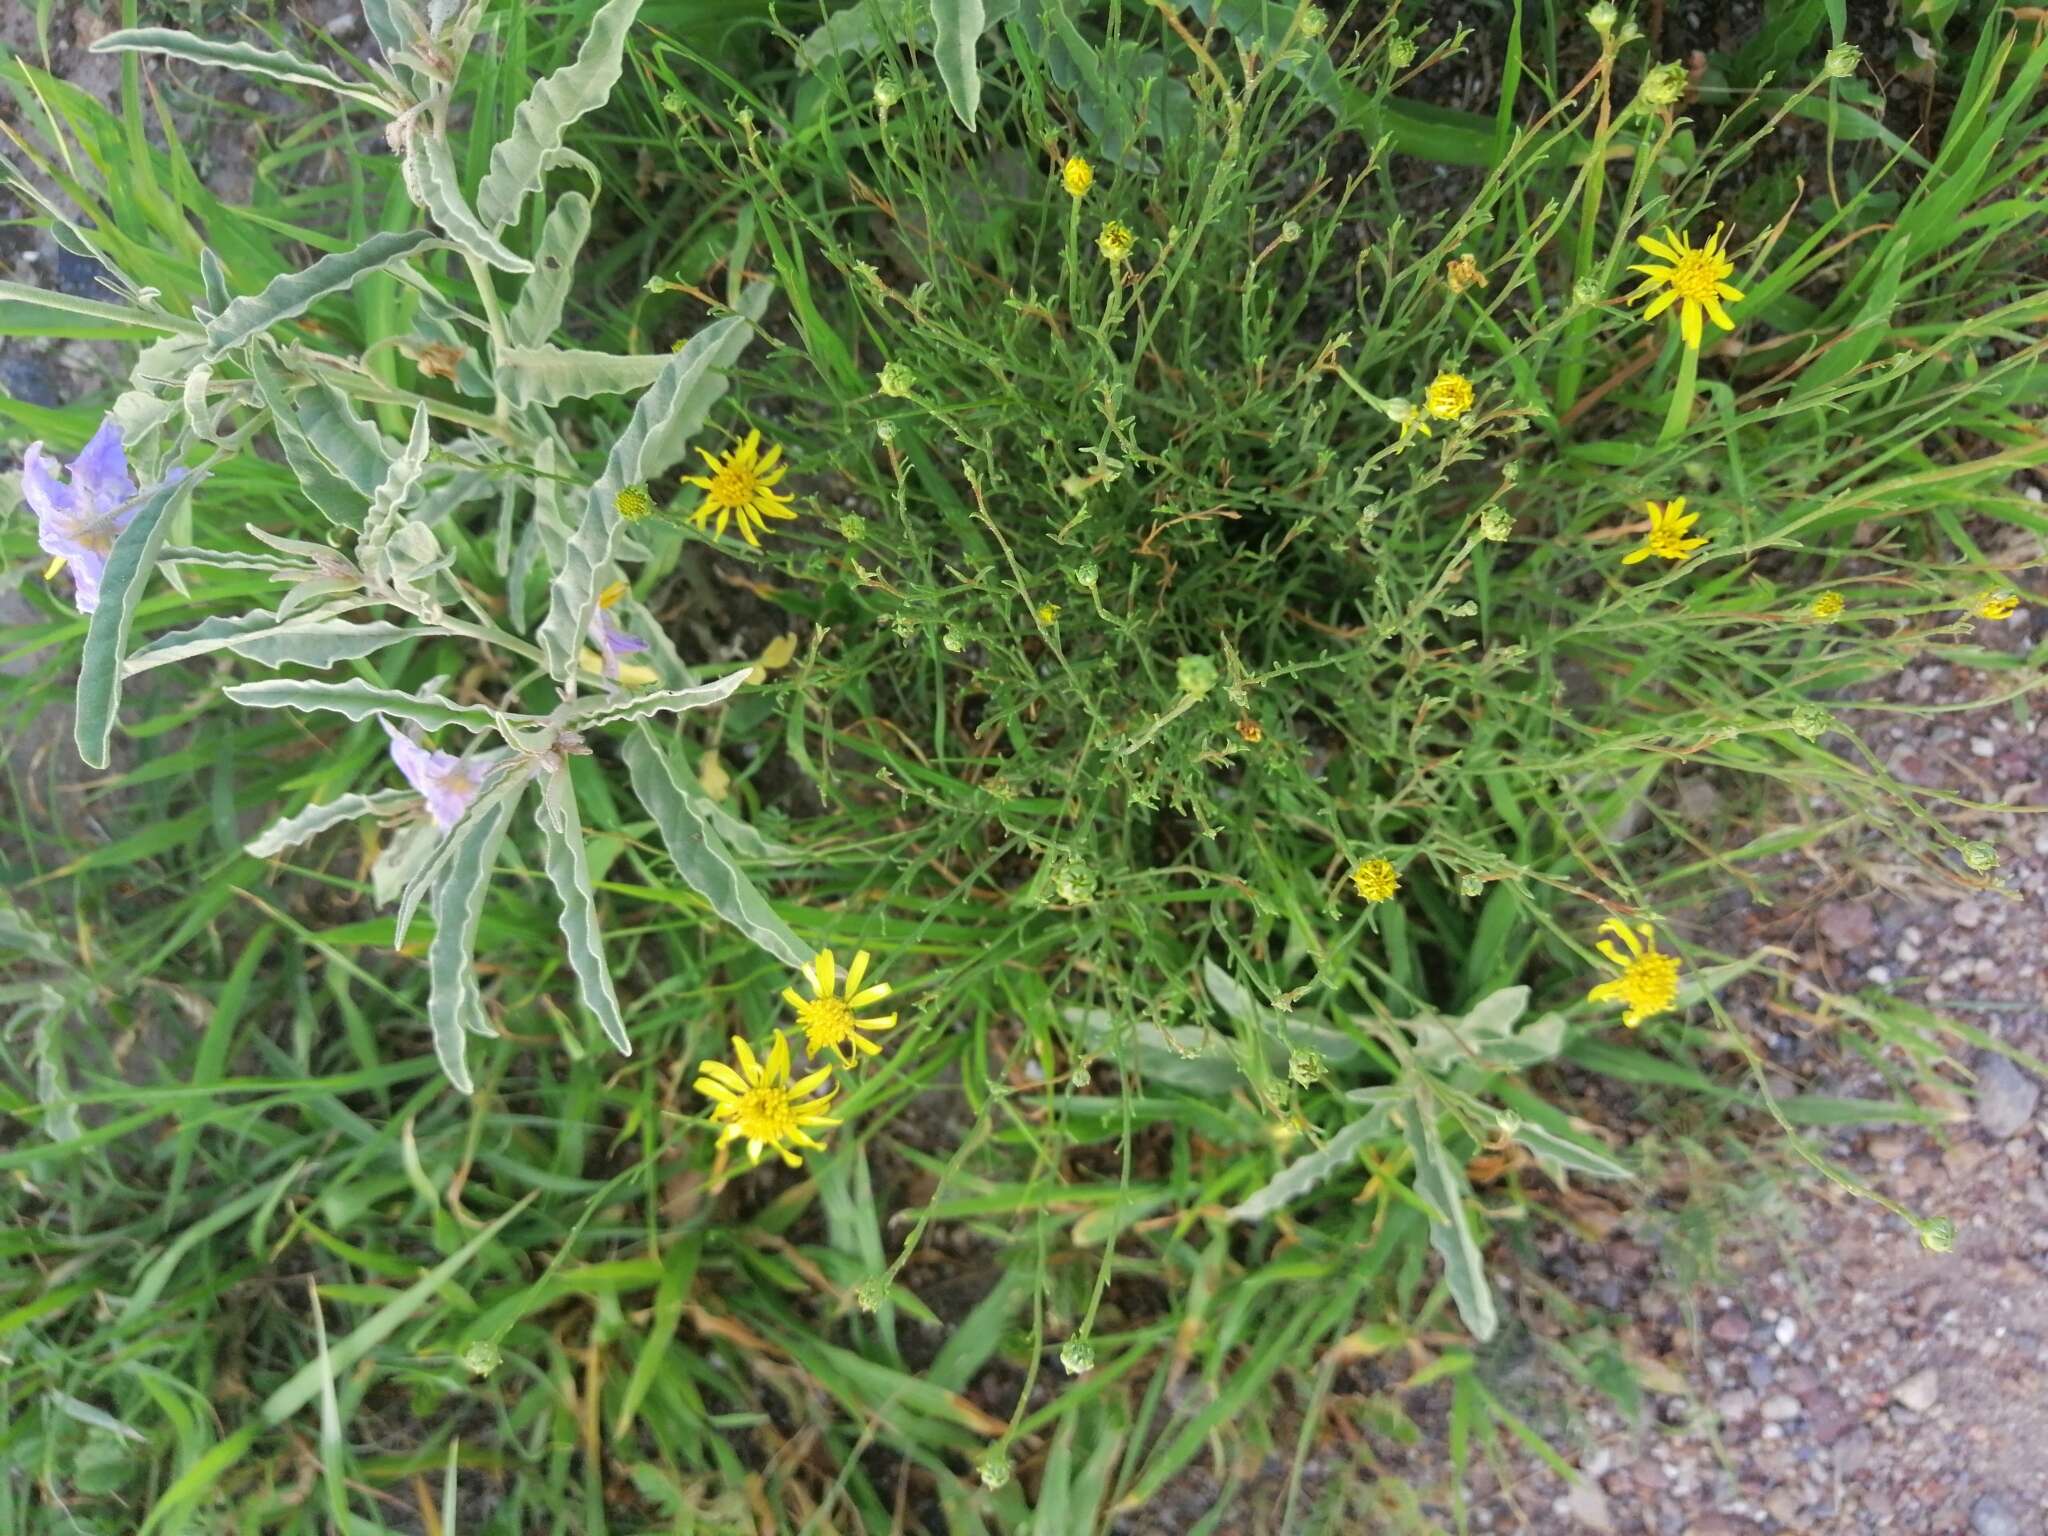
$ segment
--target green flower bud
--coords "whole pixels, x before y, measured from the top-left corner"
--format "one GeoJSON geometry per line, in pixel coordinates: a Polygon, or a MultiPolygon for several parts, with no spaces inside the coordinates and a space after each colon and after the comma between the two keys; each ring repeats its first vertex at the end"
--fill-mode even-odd
{"type": "Polygon", "coordinates": [[[992,1447],[976,1462],[977,1472],[984,1487],[991,1491],[997,1491],[1006,1486],[1011,1479],[1012,1471],[1007,1459],[999,1448],[992,1447]]]}
{"type": "Polygon", "coordinates": [[[1087,1339],[1078,1336],[1069,1339],[1063,1343],[1060,1353],[1061,1364],[1070,1375],[1077,1376],[1084,1374],[1093,1368],[1096,1362],[1095,1352],[1087,1339]]]}
{"type": "Polygon", "coordinates": [[[1862,59],[1861,50],[1854,45],[1844,43],[1831,48],[1824,58],[1823,71],[1825,76],[1835,79],[1843,79],[1854,75],[1860,66],[1862,59]]]}
{"type": "Polygon", "coordinates": [[[881,369],[877,377],[879,392],[889,398],[908,398],[917,384],[916,376],[908,367],[896,362],[890,362],[881,369]]]}
{"type": "Polygon", "coordinates": [[[1964,863],[1972,870],[1979,873],[1988,873],[1999,866],[2000,860],[1998,851],[1994,845],[1981,840],[1969,840],[1961,845],[1959,851],[1964,863]]]}
{"type": "Polygon", "coordinates": [[[871,1314],[877,1311],[886,1301],[889,1290],[889,1281],[887,1275],[870,1275],[862,1280],[857,1287],[854,1294],[856,1304],[863,1313],[871,1314]]]}
{"type": "Polygon", "coordinates": [[[872,91],[874,104],[878,112],[886,114],[901,101],[903,94],[902,85],[893,74],[884,73],[875,79],[872,91]]]}
{"type": "Polygon", "coordinates": [[[460,1359],[464,1366],[480,1379],[489,1377],[502,1361],[501,1349],[494,1341],[481,1339],[471,1341],[462,1348],[460,1359]]]}
{"type": "Polygon", "coordinates": [[[1396,37],[1388,44],[1388,59],[1395,69],[1405,69],[1414,63],[1418,51],[1413,40],[1405,37],[1396,37]]]}
{"type": "Polygon", "coordinates": [[[1479,533],[1481,538],[1490,542],[1505,542],[1513,532],[1514,518],[1503,508],[1493,505],[1482,509],[1479,522],[1479,533]]]}
{"type": "Polygon", "coordinates": [[[1682,101],[1689,83],[1689,77],[1684,64],[1672,62],[1657,66],[1647,73],[1639,90],[1639,99],[1653,109],[1666,109],[1682,101]]]}
{"type": "Polygon", "coordinates": [[[1816,742],[1832,728],[1834,722],[1831,715],[1817,704],[1802,703],[1794,710],[1789,723],[1795,734],[1810,742],[1816,742]]]}
{"type": "Polygon", "coordinates": [[[1298,1087],[1307,1088],[1324,1079],[1328,1072],[1327,1062],[1322,1053],[1312,1048],[1298,1047],[1290,1051],[1288,1062],[1288,1073],[1290,1078],[1298,1087]]]}
{"type": "Polygon", "coordinates": [[[1215,688],[1219,679],[1216,663],[1206,655],[1192,654],[1180,658],[1176,666],[1176,685],[1184,693],[1197,697],[1204,697],[1215,688]]]}
{"type": "Polygon", "coordinates": [[[1924,1248],[1937,1253],[1947,1253],[1953,1250],[1956,1234],[1954,1224],[1946,1218],[1936,1218],[1923,1222],[1918,1229],[1918,1236],[1924,1248]]]}

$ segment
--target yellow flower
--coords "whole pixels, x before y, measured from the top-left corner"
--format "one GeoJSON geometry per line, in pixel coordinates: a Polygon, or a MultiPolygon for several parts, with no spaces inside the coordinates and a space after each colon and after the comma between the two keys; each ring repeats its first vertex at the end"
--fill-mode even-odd
{"type": "Polygon", "coordinates": [[[1653,501],[1646,501],[1645,505],[1650,516],[1650,527],[1645,536],[1643,544],[1623,557],[1623,564],[1636,564],[1653,556],[1672,561],[1682,561],[1709,542],[1706,537],[1688,538],[1686,533],[1698,519],[1699,514],[1685,514],[1685,498],[1678,496],[1662,507],[1653,501]]]}
{"type": "Polygon", "coordinates": [[[1661,289],[1665,291],[1644,310],[1643,319],[1651,320],[1678,302],[1680,329],[1686,346],[1696,349],[1701,345],[1704,314],[1723,330],[1734,330],[1734,323],[1723,306],[1723,301],[1741,301],[1745,294],[1725,281],[1735,271],[1720,240],[1723,226],[1719,226],[1702,246],[1695,247],[1667,226],[1662,241],[1646,236],[1638,237],[1638,244],[1661,264],[1635,264],[1629,269],[1645,275],[1646,281],[1628,298],[1631,303],[1661,289]]]}
{"type": "Polygon", "coordinates": [[[751,430],[738,447],[719,458],[701,448],[697,449],[712,472],[707,476],[685,476],[683,481],[707,493],[692,518],[700,530],[714,511],[717,516],[716,533],[722,536],[729,521],[735,521],[749,546],[760,547],[754,529],[766,530],[768,518],[791,520],[797,516],[786,498],[773,489],[787,472],[787,465],[777,463],[782,449],[772,445],[765,454],[760,452],[760,432],[751,430]]]}
{"type": "Polygon", "coordinates": [[[1368,903],[1379,904],[1391,899],[1399,889],[1398,873],[1391,862],[1382,857],[1361,862],[1352,872],[1351,878],[1358,895],[1368,903]]]}
{"type": "Polygon", "coordinates": [[[1475,398],[1473,386],[1463,375],[1452,372],[1441,372],[1425,391],[1425,404],[1429,414],[1441,420],[1455,420],[1461,418],[1472,410],[1475,398]]]}
{"type": "Polygon", "coordinates": [[[1461,295],[1474,286],[1482,288],[1489,286],[1487,279],[1474,258],[1468,254],[1463,254],[1447,263],[1445,277],[1446,282],[1454,294],[1461,295]]]}
{"type": "Polygon", "coordinates": [[[1056,622],[1061,612],[1060,605],[1048,602],[1040,605],[1036,611],[1036,617],[1041,625],[1050,626],[1056,622]]]}
{"type": "Polygon", "coordinates": [[[731,1040],[737,1067],[718,1060],[703,1061],[694,1088],[714,1103],[711,1118],[724,1126],[719,1145],[745,1138],[752,1161],[758,1163],[764,1148],[773,1148],[790,1167],[801,1166],[802,1156],[795,1148],[824,1149],[808,1132],[840,1123],[825,1116],[836,1094],[831,1091],[814,1096],[832,1075],[826,1066],[794,1082],[790,1079],[791,1055],[785,1035],[777,1030],[766,1063],[759,1061],[745,1041],[736,1036],[731,1040]]]}
{"type": "Polygon", "coordinates": [[[654,504],[645,485],[636,485],[623,488],[617,492],[614,501],[615,509],[620,517],[628,522],[639,521],[651,515],[654,510],[654,504]]]}
{"type": "Polygon", "coordinates": [[[1980,596],[1974,610],[1976,616],[1993,621],[2001,621],[2011,617],[2018,607],[2020,600],[2017,594],[2009,589],[1998,588],[1988,590],[1980,596]]]}
{"type": "Polygon", "coordinates": [[[1397,451],[1406,447],[1411,437],[1417,435],[1428,438],[1433,435],[1423,410],[1404,400],[1396,400],[1386,404],[1386,413],[1399,427],[1399,437],[1396,445],[1397,451]]]}
{"type": "Polygon", "coordinates": [[[1838,618],[1845,610],[1845,601],[1838,591],[1830,589],[1822,592],[1813,601],[1809,609],[1810,617],[1819,622],[1830,622],[1838,618]]]}
{"type": "Polygon", "coordinates": [[[1114,264],[1120,264],[1130,256],[1135,244],[1135,236],[1129,227],[1119,220],[1109,220],[1102,228],[1098,236],[1097,245],[1104,258],[1114,264]]]}
{"type": "Polygon", "coordinates": [[[1626,952],[1610,938],[1597,941],[1599,953],[1622,972],[1617,979],[1593,987],[1586,996],[1593,1003],[1619,1002],[1625,1005],[1622,1024],[1633,1029],[1650,1017],[1671,1008],[1677,997],[1679,966],[1677,958],[1657,951],[1653,927],[1645,923],[1634,929],[1618,919],[1607,919],[1599,931],[1615,933],[1626,947],[1626,952]]]}
{"type": "Polygon", "coordinates": [[[1079,156],[1072,156],[1065,161],[1061,173],[1062,180],[1068,194],[1078,200],[1090,190],[1094,182],[1094,173],[1089,161],[1079,156]]]}
{"type": "Polygon", "coordinates": [[[855,1010],[882,1002],[892,990],[885,982],[860,988],[871,958],[867,950],[858,951],[844,977],[843,988],[835,993],[836,972],[833,951],[823,948],[803,972],[815,995],[807,1000],[792,988],[785,988],[781,996],[796,1010],[797,1023],[805,1032],[805,1050],[813,1058],[828,1050],[845,1067],[856,1065],[855,1051],[874,1057],[881,1048],[859,1032],[881,1033],[895,1026],[898,1016],[894,1013],[871,1019],[857,1018],[855,1010]]]}

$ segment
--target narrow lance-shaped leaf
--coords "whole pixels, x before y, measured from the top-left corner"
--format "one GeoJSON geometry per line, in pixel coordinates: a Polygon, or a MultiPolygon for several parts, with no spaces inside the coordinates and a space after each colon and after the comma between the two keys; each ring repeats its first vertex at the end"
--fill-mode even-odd
{"type": "Polygon", "coordinates": [[[96,769],[108,766],[110,740],[122,689],[122,663],[135,611],[166,537],[173,509],[194,491],[206,473],[202,470],[159,485],[144,494],[129,524],[116,538],[101,580],[100,600],[91,617],[81,656],[75,715],[75,742],[83,762],[96,769]]]}
{"type": "Polygon", "coordinates": [[[207,360],[217,360],[280,322],[303,315],[321,298],[350,288],[366,274],[388,268],[437,242],[431,230],[415,230],[377,233],[350,250],[324,256],[303,271],[277,276],[259,294],[233,299],[207,327],[207,360]]]}
{"type": "Polygon", "coordinates": [[[286,83],[310,86],[334,93],[393,116],[399,109],[370,86],[347,80],[326,67],[283,51],[264,49],[248,43],[220,41],[169,28],[150,27],[113,32],[90,45],[94,53],[153,52],[205,66],[225,68],[286,83]]]}
{"type": "Polygon", "coordinates": [[[548,169],[562,149],[568,127],[606,102],[620,75],[625,39],[643,0],[608,0],[586,24],[585,37],[575,60],[538,82],[529,97],[516,109],[511,133],[492,150],[489,168],[478,190],[477,212],[486,226],[497,231],[515,219],[525,198],[541,187],[548,169]]]}
{"type": "Polygon", "coordinates": [[[595,1016],[609,1039],[623,1055],[632,1052],[604,956],[593,887],[569,772],[564,767],[545,780],[535,819],[543,836],[543,864],[560,907],[560,923],[583,1005],[595,1016]]]}
{"type": "Polygon", "coordinates": [[[590,229],[591,203],[581,192],[570,191],[553,201],[533,257],[534,270],[505,316],[506,335],[513,347],[540,347],[560,328],[577,258],[590,229]]]}
{"type": "Polygon", "coordinates": [[[568,399],[585,399],[600,395],[629,393],[649,387],[667,361],[666,355],[626,355],[549,347],[506,347],[497,359],[496,383],[509,404],[518,410],[535,405],[551,408],[568,399]]]}
{"type": "Polygon", "coordinates": [[[429,731],[457,725],[480,732],[494,729],[498,716],[485,706],[459,704],[436,696],[385,688],[357,679],[335,682],[306,679],[272,679],[228,686],[224,691],[229,699],[253,708],[282,708],[305,712],[333,712],[358,722],[374,714],[410,721],[429,731]]]}
{"type": "Polygon", "coordinates": [[[1347,1123],[1325,1144],[1290,1163],[1258,1191],[1225,1213],[1235,1221],[1262,1221],[1313,1190],[1354,1162],[1357,1151],[1369,1142],[1388,1133],[1390,1116],[1387,1105],[1379,1105],[1357,1120],[1347,1123]]]}
{"type": "MultiPolygon", "coordinates": [[[[367,496],[333,465],[301,426],[283,371],[264,348],[253,351],[251,372],[262,400],[271,415],[273,429],[301,491],[334,525],[359,530],[367,505],[367,496]]],[[[374,451],[369,444],[358,442],[362,452],[374,451]]]]}
{"type": "Polygon", "coordinates": [[[684,796],[669,759],[643,725],[629,734],[622,749],[635,795],[654,820],[670,857],[684,881],[710,904],[714,911],[763,949],[792,966],[802,966],[812,959],[811,951],[780,918],[740,868],[725,842],[684,796]]]}
{"type": "Polygon", "coordinates": [[[664,466],[659,456],[678,442],[680,425],[696,431],[710,405],[724,391],[728,348],[744,345],[752,324],[736,314],[712,323],[668,359],[663,369],[637,403],[632,417],[613,445],[605,469],[587,495],[583,512],[564,550],[561,566],[551,587],[549,610],[537,635],[553,677],[573,689],[578,672],[577,658],[595,609],[599,574],[610,560],[619,519],[614,502],[620,489],[646,481],[664,466]]]}
{"type": "Polygon", "coordinates": [[[408,628],[382,620],[355,623],[339,617],[338,612],[363,605],[353,601],[340,610],[322,609],[286,618],[266,611],[231,617],[210,617],[194,627],[157,636],[124,660],[124,672],[129,676],[167,664],[223,649],[271,668],[294,664],[324,671],[342,661],[358,659],[405,639],[437,633],[427,628],[408,628]]]}
{"type": "Polygon", "coordinates": [[[468,1033],[493,1034],[485,1015],[475,972],[474,941],[495,860],[515,803],[509,798],[493,804],[451,832],[454,848],[432,890],[431,907],[436,929],[428,953],[430,983],[429,1020],[437,1058],[453,1086],[467,1095],[474,1090],[466,1064],[465,1038],[468,1033]]]}
{"type": "Polygon", "coordinates": [[[735,671],[718,680],[686,689],[600,695],[558,709],[551,718],[563,725],[586,731],[598,726],[637,722],[662,714],[682,713],[723,702],[748,681],[752,674],[751,666],[735,671]]]}
{"type": "Polygon", "coordinates": [[[407,184],[449,240],[466,254],[495,268],[516,273],[530,273],[533,265],[506,247],[492,230],[485,227],[463,195],[446,141],[426,123],[417,126],[407,146],[407,184]]]}
{"type": "Polygon", "coordinates": [[[966,127],[975,128],[981,87],[975,48],[986,24],[983,0],[929,0],[934,30],[933,56],[955,112],[966,127]]]}
{"type": "Polygon", "coordinates": [[[245,851],[254,857],[268,858],[306,842],[329,828],[370,815],[392,814],[418,803],[420,796],[409,789],[380,791],[369,794],[347,793],[331,801],[309,806],[272,824],[245,846],[245,851]]]}
{"type": "Polygon", "coordinates": [[[1438,1127],[1438,1107],[1429,1087],[1417,1084],[1407,1109],[1407,1135],[1415,1163],[1414,1189],[1438,1214],[1430,1221],[1430,1243],[1444,1261],[1446,1278],[1454,1303],[1467,1328],[1480,1343],[1492,1339],[1500,1320],[1477,1243],[1473,1238],[1465,1208],[1469,1187],[1461,1167],[1450,1158],[1438,1127]]]}

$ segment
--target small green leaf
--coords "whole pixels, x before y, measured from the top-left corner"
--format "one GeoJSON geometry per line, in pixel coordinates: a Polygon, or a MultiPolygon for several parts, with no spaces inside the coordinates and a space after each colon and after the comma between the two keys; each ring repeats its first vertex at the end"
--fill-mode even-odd
{"type": "Polygon", "coordinates": [[[131,676],[163,665],[223,649],[270,668],[296,664],[320,670],[373,653],[398,641],[436,632],[421,628],[409,628],[381,620],[357,623],[340,618],[334,608],[283,617],[265,610],[233,617],[211,617],[190,628],[158,635],[124,660],[124,675],[131,676]]]}
{"type": "Polygon", "coordinates": [[[111,733],[117,715],[123,677],[122,663],[134,614],[168,532],[173,509],[193,492],[206,475],[202,470],[159,485],[144,494],[127,527],[117,537],[102,575],[99,603],[90,620],[80,660],[76,698],[75,741],[82,760],[91,767],[104,769],[108,764],[111,733]]]}

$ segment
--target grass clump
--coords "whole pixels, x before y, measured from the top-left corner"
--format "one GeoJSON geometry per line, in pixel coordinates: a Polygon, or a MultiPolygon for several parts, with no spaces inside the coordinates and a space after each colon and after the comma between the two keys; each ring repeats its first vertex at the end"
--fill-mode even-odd
{"type": "MultiPolygon", "coordinates": [[[[17,759],[10,1171],[21,1181],[6,1529],[950,1529],[1101,1529],[1144,1510],[1225,1509],[1252,1482],[1284,1530],[1432,1519],[1396,1476],[1329,1477],[1325,1440],[1446,1434],[1453,1466],[1541,1438],[1473,1345],[1536,1321],[1488,1270],[1524,1233],[1571,1220],[1561,1190],[1727,1155],[1729,1110],[1762,1109],[1828,1174],[1797,1125],[1902,1107],[1777,1099],[1724,993],[1795,984],[1781,957],[1730,951],[1729,894],[1766,902],[1791,851],[1995,889],[1975,801],[1899,782],[1833,711],[1932,646],[2025,694],[2031,663],[1984,640],[2020,604],[2041,521],[2011,479],[2039,462],[2038,130],[2043,49],[1992,29],[1947,64],[1939,135],[1896,140],[1840,40],[1794,26],[1690,80],[1611,16],[1508,33],[1498,111],[1482,119],[1425,104],[1470,43],[1288,5],[1010,6],[852,7],[792,35],[769,10],[604,3],[544,25],[514,6],[426,22],[372,7],[377,54],[269,163],[378,113],[398,156],[311,191],[262,177],[246,210],[205,193],[180,141],[138,137],[140,53],[254,68],[270,89],[321,90],[310,70],[129,33],[120,111],[10,60],[14,99],[44,104],[13,168],[57,225],[119,273],[102,299],[0,290],[10,331],[150,342],[124,393],[56,411],[6,405],[11,429],[71,449],[110,411],[154,500],[108,549],[108,617],[35,590],[5,702],[26,728],[76,668],[80,745],[116,755],[111,779],[33,787],[53,757],[17,759]],[[1658,1130],[1641,1146],[1612,1129],[1618,1083],[1658,1130]],[[98,829],[33,814],[51,799],[94,804],[98,829]]],[[[1858,1021],[1857,1050],[1907,1038],[1881,1007],[1829,999],[1858,1021]]],[[[47,512],[0,532],[25,566],[47,512]]]]}

